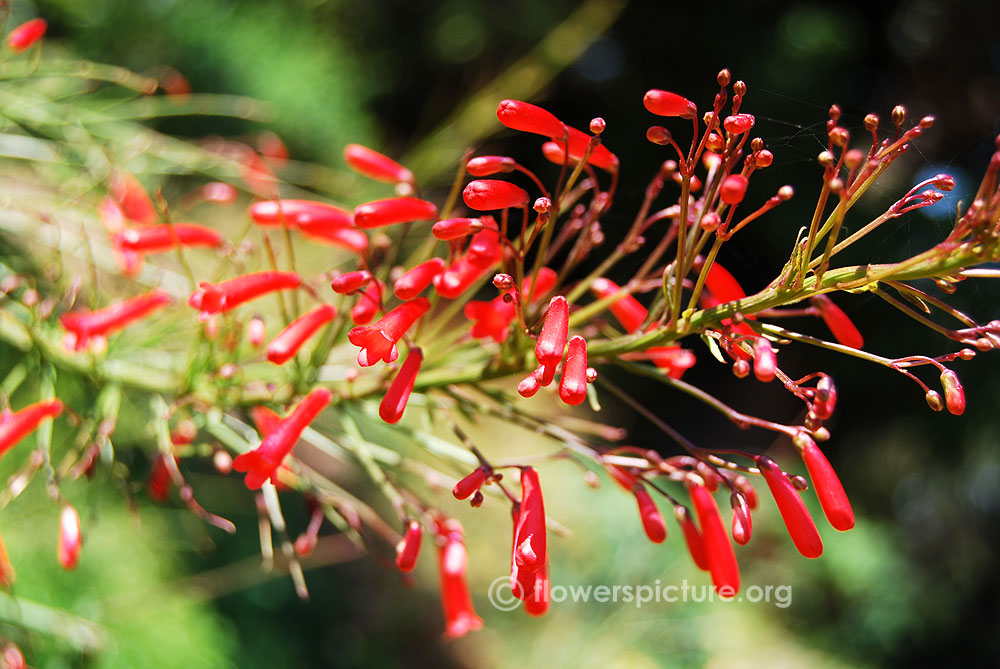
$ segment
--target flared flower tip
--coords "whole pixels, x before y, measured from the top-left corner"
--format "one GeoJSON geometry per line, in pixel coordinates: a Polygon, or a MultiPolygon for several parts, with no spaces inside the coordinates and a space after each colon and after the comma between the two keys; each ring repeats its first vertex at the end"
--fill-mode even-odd
{"type": "Polygon", "coordinates": [[[643,99],[643,103],[646,109],[656,115],[669,117],[694,118],[698,115],[695,103],[675,93],[656,89],[651,89],[646,92],[643,99]]]}
{"type": "Polygon", "coordinates": [[[764,476],[791,538],[795,546],[803,556],[812,559],[817,558],[823,553],[823,544],[814,522],[800,495],[788,478],[771,458],[764,456],[757,456],[755,460],[758,468],[764,476]]]}
{"type": "Polygon", "coordinates": [[[852,529],[855,524],[855,516],[849,500],[837,475],[825,455],[810,437],[802,450],[802,457],[824,512],[832,527],[840,531],[846,531],[852,529]]]}
{"type": "Polygon", "coordinates": [[[74,507],[68,504],[62,508],[60,519],[60,532],[58,546],[58,559],[63,568],[69,570],[75,569],[78,563],[82,540],[79,516],[74,507]]]}
{"type": "Polygon", "coordinates": [[[565,126],[556,116],[544,109],[535,105],[521,101],[507,99],[500,102],[497,109],[498,120],[505,126],[514,130],[536,134],[554,138],[562,138],[566,132],[565,126]]]}

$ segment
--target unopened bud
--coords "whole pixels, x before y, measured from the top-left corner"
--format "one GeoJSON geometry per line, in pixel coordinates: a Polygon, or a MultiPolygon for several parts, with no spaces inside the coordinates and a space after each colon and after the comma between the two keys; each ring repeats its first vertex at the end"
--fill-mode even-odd
{"type": "Polygon", "coordinates": [[[754,154],[754,163],[757,168],[765,168],[769,166],[773,163],[773,153],[766,149],[764,149],[754,154]]]}
{"type": "Polygon", "coordinates": [[[938,412],[942,411],[944,408],[944,404],[940,394],[936,391],[930,390],[925,394],[925,399],[928,405],[933,411],[938,412]]]}
{"type": "Polygon", "coordinates": [[[852,170],[856,169],[861,166],[865,158],[865,153],[858,149],[852,149],[846,152],[844,162],[847,167],[852,170]]]}
{"type": "Polygon", "coordinates": [[[829,109],[828,114],[830,119],[834,121],[838,120],[841,115],[841,110],[838,105],[834,104],[829,109]]]}
{"type": "Polygon", "coordinates": [[[584,481],[586,485],[592,489],[596,489],[600,487],[600,478],[595,472],[591,471],[587,471],[584,475],[584,481]]]}
{"type": "Polygon", "coordinates": [[[534,201],[533,208],[536,213],[547,213],[551,208],[552,204],[551,200],[547,197],[539,197],[534,201]]]}
{"type": "Polygon", "coordinates": [[[477,490],[473,495],[470,501],[471,506],[475,508],[481,507],[484,501],[484,496],[482,492],[477,490]]]}
{"type": "Polygon", "coordinates": [[[808,490],[809,486],[807,480],[803,476],[799,475],[795,475],[793,476],[789,476],[789,480],[795,489],[799,491],[803,491],[808,490]]]}
{"type": "Polygon", "coordinates": [[[944,393],[945,403],[948,411],[954,415],[960,415],[964,413],[966,402],[963,388],[956,373],[953,370],[947,369],[940,375],[940,380],[944,393]]]}
{"type": "Polygon", "coordinates": [[[512,276],[508,274],[498,273],[493,277],[493,284],[498,290],[505,291],[509,290],[514,287],[514,280],[512,276]]]}
{"type": "Polygon", "coordinates": [[[907,113],[905,107],[901,105],[896,105],[891,112],[891,118],[892,122],[897,128],[901,126],[905,123],[907,113]]]}
{"type": "Polygon", "coordinates": [[[589,126],[590,132],[596,135],[600,135],[606,128],[606,123],[604,119],[600,117],[594,117],[590,122],[589,126]]]}
{"type": "Polygon", "coordinates": [[[717,76],[717,83],[722,87],[726,87],[730,82],[731,78],[731,74],[729,70],[724,68],[725,69],[720,70],[717,76]]]}
{"type": "Polygon", "coordinates": [[[868,132],[873,133],[878,129],[880,118],[879,120],[879,116],[873,113],[870,113],[865,116],[864,121],[864,127],[868,132]]]}
{"type": "Polygon", "coordinates": [[[646,137],[648,141],[660,145],[666,145],[670,143],[672,136],[669,130],[661,126],[650,126],[646,132],[646,137]]]}
{"type": "Polygon", "coordinates": [[[832,152],[825,150],[818,155],[818,160],[819,164],[825,168],[832,168],[835,163],[835,157],[832,152]]]}
{"type": "Polygon", "coordinates": [[[850,137],[850,133],[845,128],[837,126],[830,130],[828,134],[831,142],[834,146],[843,147],[848,144],[850,137]]]}
{"type": "Polygon", "coordinates": [[[746,94],[747,90],[746,84],[741,80],[737,80],[733,87],[733,91],[735,95],[743,96],[746,94]]]}
{"type": "Polygon", "coordinates": [[[741,379],[747,377],[751,371],[749,362],[745,360],[741,359],[735,362],[732,367],[732,372],[736,377],[741,379]]]}

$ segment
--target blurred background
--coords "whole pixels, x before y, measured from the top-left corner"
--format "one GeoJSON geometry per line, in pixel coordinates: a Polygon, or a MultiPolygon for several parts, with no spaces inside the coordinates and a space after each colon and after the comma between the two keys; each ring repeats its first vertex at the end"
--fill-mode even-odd
{"type": "MultiPolygon", "coordinates": [[[[19,574],[17,595],[53,608],[4,612],[2,631],[15,636],[12,620],[36,630],[24,644],[40,666],[158,667],[343,666],[386,667],[645,666],[910,666],[916,661],[993,667],[1000,659],[1000,576],[1000,435],[995,388],[1000,362],[994,353],[957,366],[969,401],[963,418],[927,410],[918,387],[882,368],[793,345],[782,352],[782,365],[793,377],[824,369],[836,378],[840,399],[826,450],[858,512],[857,528],[843,535],[823,526],[825,555],[810,562],[795,552],[769,499],[755,517],[755,540],[737,552],[747,585],[790,585],[795,596],[787,608],[764,603],[558,604],[541,620],[490,607],[486,588],[509,568],[508,511],[494,502],[477,511],[441,495],[442,507],[461,518],[467,529],[473,593],[485,630],[445,643],[434,561],[426,550],[412,584],[404,583],[386,561],[364,558],[335,543],[307,573],[312,600],[300,603],[287,577],[260,573],[253,500],[238,479],[218,480],[208,463],[187,473],[203,504],[234,520],[242,530],[232,537],[204,526],[180,506],[154,506],[140,493],[134,514],[125,491],[79,483],[75,492],[89,533],[79,571],[62,574],[51,557],[56,526],[42,485],[18,499],[3,515],[3,536],[19,574]],[[51,618],[61,607],[79,618],[51,618]]],[[[672,89],[708,107],[722,66],[749,85],[743,109],[757,116],[755,131],[775,154],[775,165],[754,178],[751,191],[763,199],[788,182],[797,196],[727,247],[720,261],[752,292],[766,284],[785,260],[789,241],[811,213],[820,173],[814,157],[825,147],[826,111],[835,102],[859,142],[868,111],[887,119],[893,104],[905,104],[912,120],[934,113],[938,122],[846,222],[860,228],[922,176],[947,171],[957,180],[953,199],[889,224],[849,258],[895,259],[937,243],[950,229],[956,204],[973,194],[1000,132],[1000,9],[995,2],[741,3],[736,7],[599,0],[412,3],[401,0],[115,0],[14,2],[12,22],[43,15],[50,22],[46,48],[156,76],[167,65],[184,74],[194,91],[248,96],[267,103],[265,123],[201,116],[156,119],[156,129],[185,137],[239,136],[270,128],[284,140],[293,159],[330,168],[314,181],[326,195],[351,206],[365,200],[365,187],[345,169],[340,151],[350,141],[373,146],[408,165],[433,195],[446,191],[463,150],[509,154],[545,172],[537,140],[501,130],[493,112],[500,98],[531,99],[579,128],[598,115],[608,121],[604,141],[622,160],[620,193],[604,227],[611,243],[629,222],[663,153],[643,139],[652,118],[640,104],[646,88],[672,89]]],[[[552,464],[542,470],[548,511],[573,533],[551,541],[553,584],[708,583],[691,564],[674,523],[667,543],[656,547],[645,540],[630,497],[608,484],[591,491],[574,466],[552,464]]],[[[769,452],[792,467],[791,446],[754,432],[741,433],[699,405],[630,380],[631,391],[701,446],[732,443],[769,452]]],[[[842,296],[838,301],[864,333],[868,350],[890,356],[948,353],[949,343],[917,326],[872,296],[842,296]]],[[[688,377],[744,411],[791,423],[800,407],[782,390],[739,384],[694,341],[699,362],[688,377]]],[[[640,418],[604,397],[605,419],[628,430],[633,444],[674,454],[676,446],[640,418]]],[[[954,299],[981,321],[1000,318],[1000,288],[968,282],[954,299]]],[[[135,472],[148,467],[141,429],[124,423],[115,446],[135,472]]],[[[505,457],[539,450],[526,434],[485,446],[505,457]]],[[[293,534],[308,522],[305,505],[285,501],[293,534]]],[[[17,240],[4,238],[0,253],[18,256],[17,240]]],[[[373,497],[358,475],[351,491],[373,497]]],[[[485,424],[482,439],[499,427],[485,424]]]]}

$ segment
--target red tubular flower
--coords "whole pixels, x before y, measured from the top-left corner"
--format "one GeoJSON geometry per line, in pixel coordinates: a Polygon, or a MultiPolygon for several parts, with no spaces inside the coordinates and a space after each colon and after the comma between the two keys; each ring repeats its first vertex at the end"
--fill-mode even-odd
{"type": "Polygon", "coordinates": [[[345,160],[350,167],[362,175],[374,180],[386,183],[414,183],[415,179],[411,171],[384,155],[367,147],[357,144],[348,144],[344,149],[343,153],[345,160]]]}
{"type": "Polygon", "coordinates": [[[466,205],[472,209],[480,211],[485,211],[515,207],[524,207],[528,202],[529,196],[526,190],[509,182],[490,179],[482,179],[469,182],[463,191],[463,199],[466,205]]]}
{"type": "Polygon", "coordinates": [[[16,412],[5,411],[0,417],[0,456],[7,452],[35,430],[44,419],[57,417],[63,410],[63,403],[57,399],[39,401],[16,412]]]}
{"type": "Polygon", "coordinates": [[[752,532],[752,521],[748,504],[744,496],[735,492],[731,494],[731,505],[733,510],[732,527],[732,535],[735,542],[741,545],[745,545],[749,542],[752,532]]]}
{"type": "Polygon", "coordinates": [[[965,409],[966,401],[963,388],[956,373],[952,370],[946,369],[940,374],[940,380],[944,393],[945,401],[948,411],[954,415],[962,415],[965,409]]]}
{"type": "Polygon", "coordinates": [[[67,333],[63,343],[69,348],[78,351],[86,347],[92,337],[106,337],[149,315],[169,302],[171,298],[167,293],[155,290],[148,293],[116,303],[97,311],[87,312],[72,312],[61,315],[60,321],[67,333]]]}
{"type": "Polygon", "coordinates": [[[855,524],[855,518],[853,510],[838,476],[821,450],[810,437],[802,434],[796,442],[802,445],[801,454],[825,515],[832,526],[839,531],[846,531],[852,529],[855,524]]]}
{"type": "Polygon", "coordinates": [[[452,491],[455,498],[459,500],[465,500],[482,487],[491,473],[489,469],[484,466],[480,466],[455,484],[452,491]]]}
{"type": "Polygon", "coordinates": [[[586,397],[587,391],[587,348],[585,338],[577,335],[569,340],[559,388],[559,398],[568,405],[577,405],[582,404],[586,397]]]}
{"type": "Polygon", "coordinates": [[[397,279],[393,289],[396,297],[405,301],[416,297],[432,283],[433,279],[445,269],[444,260],[438,257],[434,257],[429,260],[414,267],[397,279]]]}
{"type": "Polygon", "coordinates": [[[713,262],[707,274],[705,282],[705,288],[717,302],[732,302],[746,297],[746,293],[732,274],[717,262],[713,262]]]}
{"type": "Polygon", "coordinates": [[[58,545],[58,561],[66,571],[75,569],[78,563],[82,540],[80,521],[78,513],[72,505],[67,504],[62,507],[60,519],[60,531],[58,545]]]}
{"type": "Polygon", "coordinates": [[[116,172],[109,183],[109,190],[111,194],[120,205],[126,217],[133,221],[144,224],[152,224],[156,222],[158,216],[155,208],[145,189],[136,177],[126,172],[116,172]]]}
{"type": "Polygon", "coordinates": [[[541,386],[538,375],[534,372],[525,377],[518,385],[517,391],[522,397],[527,398],[533,397],[537,393],[541,386]]]}
{"type": "Polygon", "coordinates": [[[496,261],[492,262],[488,265],[483,265],[473,261],[471,255],[467,253],[459,258],[455,264],[434,277],[433,281],[437,294],[447,299],[456,299],[482,279],[496,261]]]}
{"type": "Polygon", "coordinates": [[[743,200],[748,184],[747,178],[739,174],[732,174],[725,179],[720,188],[720,199],[726,204],[732,206],[739,204],[743,200]]]}
{"type": "Polygon", "coordinates": [[[21,649],[13,643],[8,643],[3,649],[0,655],[0,665],[6,669],[29,669],[21,649]]]}
{"type": "Polygon", "coordinates": [[[487,227],[473,235],[466,251],[466,256],[471,264],[480,268],[489,268],[501,260],[502,254],[499,238],[499,233],[495,227],[487,227]]]}
{"type": "Polygon", "coordinates": [[[663,369],[669,378],[680,379],[686,370],[694,366],[696,359],[693,352],[675,345],[652,347],[645,352],[649,358],[658,368],[663,369]]]}
{"type": "MultiPolygon", "coordinates": [[[[609,172],[617,172],[619,168],[619,158],[602,144],[598,143],[592,149],[587,163],[609,172]]],[[[574,162],[582,159],[591,140],[591,136],[579,130],[569,127],[569,139],[568,150],[569,158],[574,162]]],[[[562,141],[557,139],[543,144],[542,149],[543,153],[548,160],[559,165],[563,164],[567,155],[566,144],[562,141]]]]}
{"type": "Polygon", "coordinates": [[[351,312],[352,321],[358,325],[367,325],[375,316],[382,304],[382,299],[385,289],[384,283],[378,278],[371,282],[363,293],[358,296],[358,299],[351,312]]]}
{"type": "Polygon", "coordinates": [[[701,534],[691,518],[690,513],[686,507],[678,506],[675,509],[675,516],[681,527],[685,540],[686,545],[694,563],[701,571],[710,571],[701,534]]]}
{"type": "Polygon", "coordinates": [[[386,422],[392,424],[396,423],[401,419],[412,390],[423,359],[422,351],[418,348],[412,348],[409,352],[406,359],[388,389],[380,404],[379,415],[386,422]]]}
{"type": "Polygon", "coordinates": [[[312,240],[324,242],[347,249],[359,254],[363,253],[367,250],[369,243],[368,235],[355,227],[341,227],[337,225],[314,220],[308,216],[302,216],[299,220],[298,226],[301,233],[312,240]]]}
{"type": "Polygon", "coordinates": [[[117,248],[124,251],[151,253],[164,252],[178,246],[186,247],[197,246],[217,247],[223,244],[223,237],[218,231],[201,225],[185,223],[175,223],[126,230],[114,236],[113,241],[117,248]]]}
{"type": "Polygon", "coordinates": [[[422,527],[419,522],[415,520],[410,520],[408,524],[402,540],[397,544],[396,549],[397,554],[396,561],[397,568],[402,572],[407,573],[412,571],[415,567],[422,542],[422,536],[423,532],[422,527]]]}
{"type": "Polygon", "coordinates": [[[561,361],[566,343],[568,332],[569,308],[565,297],[560,295],[552,298],[540,333],[535,347],[536,357],[540,365],[553,368],[561,361]]]}
{"type": "Polygon", "coordinates": [[[739,570],[734,551],[723,523],[716,503],[710,492],[703,485],[688,485],[689,489],[701,529],[701,538],[710,572],[717,592],[729,596],[734,596],[739,589],[740,583],[739,570]]]}
{"type": "Polygon", "coordinates": [[[466,167],[467,171],[471,176],[480,177],[484,177],[503,172],[510,172],[514,170],[516,163],[513,158],[505,156],[480,156],[470,159],[467,163],[466,167]]]}
{"type": "Polygon", "coordinates": [[[264,271],[240,276],[214,285],[206,282],[200,283],[200,289],[192,294],[189,299],[189,305],[206,314],[227,312],[246,302],[271,292],[299,287],[302,282],[298,274],[291,272],[264,271]]]}
{"type": "Polygon", "coordinates": [[[505,126],[515,130],[556,138],[562,137],[566,130],[564,124],[547,110],[532,104],[520,101],[507,99],[500,102],[497,109],[498,120],[505,126]]]}
{"type": "Polygon", "coordinates": [[[640,484],[636,484],[632,490],[637,502],[641,521],[647,537],[654,543],[661,543],[666,539],[667,533],[665,522],[649,492],[640,484]]]}
{"type": "Polygon", "coordinates": [[[149,477],[147,483],[147,492],[151,500],[160,503],[165,502],[168,498],[172,483],[170,471],[167,464],[164,455],[158,451],[154,457],[149,477]]]}
{"type": "Polygon", "coordinates": [[[498,343],[504,342],[509,334],[510,326],[516,316],[515,306],[512,301],[508,302],[502,296],[490,301],[470,301],[464,307],[464,316],[473,322],[471,333],[474,338],[491,338],[498,343]]]}
{"type": "Polygon", "coordinates": [[[13,52],[18,53],[25,51],[38,41],[45,34],[47,27],[47,22],[41,18],[34,18],[16,27],[8,34],[7,41],[8,46],[13,52]]]}
{"type": "Polygon", "coordinates": [[[522,467],[521,474],[522,498],[515,533],[515,541],[513,562],[517,569],[529,573],[537,571],[544,565],[547,557],[546,542],[546,529],[544,505],[537,471],[531,467],[522,467]]]}
{"type": "Polygon", "coordinates": [[[288,361],[297,353],[304,343],[324,325],[336,318],[336,309],[332,305],[322,304],[294,320],[271,341],[267,349],[267,359],[274,364],[281,365],[288,361]]]}
{"type": "Polygon", "coordinates": [[[695,103],[675,93],[656,89],[651,89],[646,92],[643,99],[643,103],[646,109],[656,115],[669,117],[694,118],[698,115],[695,103]]]}
{"type": "Polygon", "coordinates": [[[249,210],[250,216],[255,223],[262,225],[288,225],[299,226],[303,220],[308,221],[308,225],[313,227],[336,228],[352,227],[354,222],[351,212],[326,203],[308,200],[284,199],[282,200],[267,200],[254,203],[249,210]]]}
{"type": "Polygon", "coordinates": [[[548,573],[548,561],[540,569],[530,574],[519,582],[522,587],[525,613],[536,617],[544,615],[548,610],[550,599],[550,583],[548,573]]]}
{"type": "MultiPolygon", "coordinates": [[[[626,333],[633,333],[638,331],[647,316],[648,311],[640,302],[631,295],[625,295],[611,304],[608,308],[622,326],[626,333]]],[[[596,278],[589,288],[600,298],[606,298],[616,294],[620,290],[620,286],[605,278],[596,278]]]]}
{"type": "Polygon", "coordinates": [[[776,373],[776,355],[769,341],[764,337],[756,337],[754,341],[754,360],[753,367],[755,375],[760,382],[769,382],[774,380],[776,373]]]}
{"type": "Polygon", "coordinates": [[[819,295],[809,299],[818,311],[820,316],[835,338],[840,344],[861,350],[864,345],[864,338],[848,316],[827,295],[819,295]]]}
{"type": "Polygon", "coordinates": [[[276,482],[277,470],[286,456],[290,453],[304,430],[328,405],[332,396],[329,390],[319,388],[311,391],[289,414],[277,424],[256,449],[238,456],[233,461],[233,467],[237,472],[246,473],[245,483],[250,490],[258,490],[268,478],[276,482]]]}
{"type": "Polygon", "coordinates": [[[804,557],[817,558],[822,554],[823,548],[822,541],[815,525],[799,493],[773,460],[766,456],[757,456],[755,460],[758,468],[764,476],[795,546],[804,557]]]}
{"type": "Polygon", "coordinates": [[[388,363],[396,360],[398,356],[396,343],[414,323],[430,309],[430,303],[426,298],[420,297],[397,307],[384,316],[372,326],[355,327],[348,334],[349,341],[361,349],[358,356],[359,366],[368,367],[381,360],[388,363]]]}
{"type": "Polygon", "coordinates": [[[354,222],[358,227],[367,229],[381,227],[394,224],[423,220],[432,220],[437,218],[438,212],[436,205],[431,202],[412,197],[397,197],[370,202],[360,205],[354,209],[354,222]]]}
{"type": "Polygon", "coordinates": [[[475,613],[466,578],[468,556],[464,543],[462,526],[456,519],[450,519],[437,522],[438,533],[442,542],[439,547],[439,568],[441,580],[442,603],[445,620],[445,636],[449,638],[459,638],[469,631],[481,629],[483,622],[475,613]]]}
{"type": "Polygon", "coordinates": [[[728,133],[736,135],[748,132],[755,125],[755,116],[745,113],[740,113],[726,117],[723,121],[723,126],[728,133]]]}
{"type": "Polygon", "coordinates": [[[445,241],[449,241],[462,238],[477,232],[483,229],[483,219],[475,218],[455,218],[438,221],[432,226],[432,235],[436,238],[445,241]]]}
{"type": "Polygon", "coordinates": [[[333,291],[339,294],[348,294],[357,290],[372,280],[372,274],[367,270],[360,270],[342,274],[333,278],[331,282],[331,287],[333,291]]]}

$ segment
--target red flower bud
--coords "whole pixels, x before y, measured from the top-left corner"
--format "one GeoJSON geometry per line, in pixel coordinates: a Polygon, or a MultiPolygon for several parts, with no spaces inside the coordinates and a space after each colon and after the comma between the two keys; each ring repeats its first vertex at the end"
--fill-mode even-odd
{"type": "Polygon", "coordinates": [[[828,375],[824,374],[819,377],[815,391],[814,398],[810,406],[811,411],[819,420],[825,420],[831,417],[836,404],[837,395],[836,388],[831,378],[828,375]]]}
{"type": "Polygon", "coordinates": [[[245,483],[250,490],[258,490],[266,480],[276,481],[277,470],[286,456],[291,452],[304,430],[326,407],[330,403],[332,396],[329,390],[319,388],[311,391],[299,404],[294,407],[287,417],[283,418],[253,451],[239,455],[233,460],[233,468],[238,472],[246,472],[245,483]]]}
{"type": "Polygon", "coordinates": [[[854,512],[838,477],[824,454],[810,437],[802,434],[796,442],[802,445],[801,454],[825,515],[832,526],[839,531],[846,531],[852,529],[855,524],[854,512]]]}
{"type": "Polygon", "coordinates": [[[463,256],[453,265],[433,278],[435,289],[440,296],[449,299],[456,299],[479,282],[489,271],[491,266],[496,260],[487,265],[480,264],[472,260],[471,255],[468,253],[463,256]]]}
{"type": "Polygon", "coordinates": [[[192,294],[188,304],[206,314],[227,312],[246,302],[257,298],[270,292],[298,287],[302,282],[298,274],[291,272],[264,271],[240,276],[214,285],[206,282],[200,283],[200,289],[192,294]]]}
{"type": "Polygon", "coordinates": [[[480,466],[455,484],[452,491],[455,498],[459,500],[465,500],[482,487],[491,473],[489,469],[484,466],[480,466]]]}
{"type": "Polygon", "coordinates": [[[785,474],[781,471],[773,460],[766,456],[757,456],[755,460],[768,485],[794,544],[801,554],[808,558],[817,558],[822,554],[823,548],[822,541],[814,523],[799,493],[785,474]]]}
{"type": "MultiPolygon", "coordinates": [[[[637,332],[647,316],[648,311],[640,302],[630,295],[626,295],[611,304],[608,308],[622,326],[626,333],[632,333],[637,332]]],[[[591,284],[590,289],[601,299],[609,297],[617,293],[620,289],[618,285],[605,278],[597,278],[591,284]]]]}
{"type": "MultiPolygon", "coordinates": [[[[619,168],[619,158],[602,144],[598,143],[592,149],[587,163],[609,172],[617,172],[619,168]]],[[[571,160],[575,162],[581,160],[586,152],[592,137],[574,128],[568,128],[569,134],[569,145],[568,153],[571,160]]],[[[547,159],[556,164],[561,165],[565,162],[567,152],[565,143],[559,139],[544,143],[542,147],[543,153],[547,159]]]]}
{"type": "Polygon", "coordinates": [[[732,535],[735,542],[741,545],[745,545],[750,541],[752,530],[752,523],[749,506],[743,495],[735,492],[731,494],[730,500],[733,511],[732,526],[732,535]]]}
{"type": "Polygon", "coordinates": [[[480,629],[483,621],[475,614],[466,578],[467,564],[468,559],[461,524],[456,520],[438,521],[438,531],[442,541],[439,550],[439,567],[441,583],[442,602],[445,620],[445,636],[449,638],[458,638],[470,631],[480,629]]]}
{"type": "Polygon", "coordinates": [[[178,246],[184,247],[197,246],[217,247],[223,244],[222,235],[214,229],[195,224],[178,223],[172,224],[155,225],[143,228],[127,229],[113,237],[113,242],[117,250],[147,253],[156,253],[165,252],[178,246]]]}
{"type": "Polygon", "coordinates": [[[69,348],[78,351],[86,347],[92,338],[99,337],[105,338],[112,334],[145,317],[167,304],[171,297],[166,293],[159,291],[152,292],[115,303],[97,311],[88,312],[82,311],[66,313],[60,317],[60,322],[67,333],[63,343],[69,348]]]}
{"type": "Polygon", "coordinates": [[[586,342],[582,336],[574,336],[569,341],[559,389],[559,398],[568,405],[579,405],[585,400],[587,392],[587,349],[586,342]]]}
{"type": "Polygon", "coordinates": [[[563,123],[547,110],[532,104],[520,101],[507,99],[500,102],[497,109],[498,120],[505,126],[515,130],[556,138],[562,137],[565,133],[565,127],[563,123]]]}
{"type": "Polygon", "coordinates": [[[727,177],[723,182],[720,188],[720,199],[726,204],[734,206],[743,201],[748,184],[747,178],[739,174],[734,174],[727,177]]]}
{"type": "Polygon", "coordinates": [[[359,270],[342,274],[333,278],[331,282],[331,287],[333,291],[339,294],[348,294],[357,290],[372,280],[372,274],[367,270],[359,270]]]}
{"type": "Polygon", "coordinates": [[[126,172],[116,172],[109,183],[109,190],[111,194],[119,203],[126,217],[133,221],[144,224],[154,224],[158,217],[156,210],[153,204],[141,183],[132,175],[126,172]]]}
{"type": "Polygon", "coordinates": [[[353,217],[351,212],[329,204],[308,200],[284,199],[282,200],[268,200],[254,203],[250,208],[249,213],[254,222],[261,225],[285,225],[298,226],[304,221],[308,221],[307,225],[316,228],[321,226],[325,228],[341,228],[353,226],[353,217]]]}
{"type": "Polygon", "coordinates": [[[693,521],[687,508],[682,506],[677,506],[675,509],[675,516],[681,527],[685,540],[686,545],[694,563],[701,571],[710,571],[701,534],[693,521]]]}
{"type": "Polygon", "coordinates": [[[764,337],[757,337],[754,342],[754,361],[753,366],[755,375],[760,382],[769,382],[774,380],[776,373],[776,355],[769,341],[764,337]]]}
{"type": "Polygon", "coordinates": [[[353,328],[348,334],[349,341],[361,349],[358,356],[358,364],[363,367],[371,366],[380,360],[390,363],[396,361],[398,354],[396,343],[414,323],[430,309],[430,302],[425,298],[421,297],[401,305],[389,312],[373,325],[353,328]]]}
{"type": "Polygon", "coordinates": [[[654,114],[669,117],[694,118],[698,115],[695,103],[675,93],[662,90],[652,89],[646,92],[643,99],[643,104],[648,111],[654,114]]]}
{"type": "Polygon", "coordinates": [[[725,118],[723,122],[723,126],[728,133],[736,135],[745,133],[753,127],[756,119],[753,115],[745,113],[739,113],[725,118]]]}
{"type": "Polygon", "coordinates": [[[472,209],[480,211],[485,211],[515,207],[523,207],[528,203],[529,197],[527,191],[509,182],[489,179],[473,180],[463,189],[463,199],[466,205],[472,209]]]}
{"type": "Polygon", "coordinates": [[[422,536],[423,532],[422,527],[418,521],[412,520],[407,523],[407,527],[402,540],[397,544],[396,549],[397,554],[396,561],[397,568],[402,572],[407,573],[412,571],[415,567],[422,541],[422,536]]]}
{"type": "Polygon", "coordinates": [[[717,591],[721,593],[726,588],[725,594],[732,596],[739,590],[740,582],[739,568],[732,545],[724,526],[716,503],[710,492],[703,485],[688,485],[689,490],[701,528],[702,543],[713,582],[717,591]]]}
{"type": "Polygon", "coordinates": [[[665,522],[648,491],[641,484],[637,484],[632,490],[637,502],[641,521],[647,537],[654,543],[661,543],[666,539],[667,533],[665,522]]]}
{"type": "Polygon", "coordinates": [[[40,423],[47,418],[53,418],[59,415],[63,409],[63,403],[57,399],[39,401],[16,412],[4,411],[0,416],[0,457],[37,429],[40,423]]]}
{"type": "Polygon", "coordinates": [[[386,422],[392,424],[396,423],[401,419],[412,390],[423,359],[421,348],[412,348],[389,387],[379,406],[379,416],[386,422]]]}
{"type": "Polygon", "coordinates": [[[368,237],[363,231],[353,227],[343,227],[338,224],[331,224],[326,222],[313,220],[310,216],[306,215],[299,218],[298,224],[300,232],[307,237],[316,241],[324,242],[347,249],[359,254],[363,253],[367,250],[369,243],[368,237]]]}
{"type": "Polygon", "coordinates": [[[949,412],[955,415],[961,415],[964,413],[966,402],[963,388],[956,373],[952,370],[946,369],[941,373],[940,380],[944,393],[945,404],[949,412]]]}
{"type": "Polygon", "coordinates": [[[267,349],[267,359],[274,364],[282,365],[293,357],[307,340],[323,326],[333,320],[337,313],[334,306],[327,304],[322,304],[294,320],[271,341],[267,349]]]}
{"type": "Polygon", "coordinates": [[[566,343],[568,332],[569,308],[565,297],[560,295],[552,298],[540,333],[537,340],[535,350],[537,359],[540,365],[553,368],[561,361],[566,343]]]}
{"type": "Polygon", "coordinates": [[[455,218],[438,221],[432,226],[432,235],[436,238],[445,241],[449,241],[462,238],[477,232],[483,229],[483,220],[478,218],[455,218]]]}
{"type": "Polygon", "coordinates": [[[60,531],[58,545],[58,561],[65,570],[73,570],[77,566],[82,542],[82,538],[79,515],[73,506],[67,504],[62,507],[60,519],[60,531]]]}
{"type": "Polygon", "coordinates": [[[405,273],[394,284],[394,295],[401,300],[409,300],[415,298],[430,284],[437,275],[444,271],[445,263],[441,258],[434,257],[429,260],[416,266],[405,273]]]}
{"type": "Polygon", "coordinates": [[[537,471],[531,467],[522,467],[521,472],[522,495],[519,515],[515,533],[514,562],[517,569],[530,573],[541,569],[545,563],[547,555],[546,546],[546,531],[544,507],[537,471]]]}
{"type": "Polygon", "coordinates": [[[13,52],[18,53],[25,51],[40,39],[45,34],[47,27],[47,22],[41,18],[34,18],[16,27],[8,34],[7,41],[8,46],[13,52]]]}
{"type": "Polygon", "coordinates": [[[649,358],[658,368],[663,369],[670,378],[680,379],[686,370],[694,366],[696,359],[694,353],[675,344],[675,345],[652,347],[645,351],[649,358]]]}
{"type": "Polygon", "coordinates": [[[367,147],[357,144],[348,144],[344,149],[343,155],[349,166],[362,175],[377,181],[388,183],[414,183],[414,177],[411,171],[384,155],[367,147]]]}
{"type": "Polygon", "coordinates": [[[864,347],[864,338],[848,316],[826,295],[819,295],[809,298],[813,305],[819,312],[819,314],[837,341],[843,345],[858,349],[864,347]]]}
{"type": "Polygon", "coordinates": [[[354,222],[358,227],[367,229],[407,222],[436,219],[438,215],[438,209],[432,202],[412,197],[397,197],[370,202],[360,205],[354,209],[354,222]]]}
{"type": "Polygon", "coordinates": [[[513,158],[505,156],[481,156],[470,159],[467,163],[466,168],[470,176],[479,177],[490,176],[502,172],[506,173],[514,170],[516,163],[513,158]]]}

